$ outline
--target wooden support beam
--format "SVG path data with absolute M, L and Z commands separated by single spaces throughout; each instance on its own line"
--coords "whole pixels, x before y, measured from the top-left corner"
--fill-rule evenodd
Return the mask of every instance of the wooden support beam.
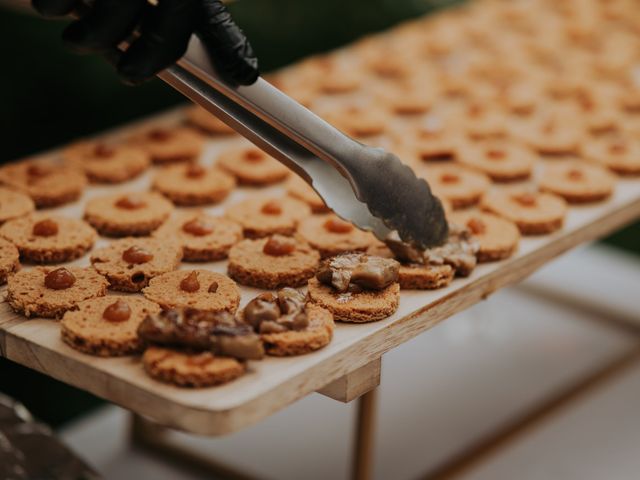
M 381 357 L 345 375 L 330 383 L 317 392 L 341 402 L 347 403 L 374 389 L 380 384 L 381 364 Z

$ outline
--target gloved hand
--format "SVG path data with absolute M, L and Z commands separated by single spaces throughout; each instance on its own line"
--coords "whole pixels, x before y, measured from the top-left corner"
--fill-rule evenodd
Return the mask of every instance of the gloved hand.
M 244 85 L 252 84 L 259 76 L 257 60 L 248 41 L 220 0 L 158 0 L 154 6 L 146 0 L 96 0 L 83 16 L 69 25 L 63 33 L 63 39 L 74 49 L 81 52 L 116 54 L 115 63 L 118 72 L 125 82 L 136 84 L 152 78 L 155 74 L 172 64 L 185 53 L 191 34 L 195 32 L 204 44 L 218 72 L 227 80 Z M 33 7 L 44 16 L 67 15 L 77 10 L 80 0 L 32 0 Z M 134 40 L 124 53 L 117 52 L 116 47 L 122 41 L 128 39 L 134 30 L 140 31 L 140 37 Z

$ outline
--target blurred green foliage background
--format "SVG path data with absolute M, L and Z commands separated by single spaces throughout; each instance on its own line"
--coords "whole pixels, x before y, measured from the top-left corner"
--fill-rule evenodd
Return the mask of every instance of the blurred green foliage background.
M 44 20 L 32 15 L 0 7 L 0 42 L 4 64 L 0 76 L 0 163 L 25 156 L 169 107 L 183 101 L 182 97 L 158 80 L 135 88 L 122 85 L 109 65 L 99 58 L 74 55 L 65 49 L 59 39 L 66 22 Z M 313 53 L 326 51 L 349 42 L 367 33 L 382 30 L 401 21 L 456 2 L 452 0 L 322 0 L 239 0 L 230 5 L 235 18 L 250 38 L 260 60 L 262 70 L 267 72 Z M 98 399 L 0 358 L 0 390 L 20 399 L 43 420 L 58 425 L 98 403 Z M 622 231 L 610 238 L 609 242 L 640 253 L 640 223 Z

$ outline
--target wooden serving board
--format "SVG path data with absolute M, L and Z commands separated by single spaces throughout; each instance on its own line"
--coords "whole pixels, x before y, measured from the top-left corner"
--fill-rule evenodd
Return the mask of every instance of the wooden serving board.
M 485 298 L 501 287 L 517 282 L 558 255 L 579 244 L 596 239 L 640 217 L 640 179 L 620 179 L 613 198 L 597 205 L 570 208 L 564 229 L 552 235 L 524 238 L 517 254 L 506 261 L 480 265 L 468 279 L 455 279 L 449 287 L 433 291 L 402 291 L 399 310 L 390 318 L 371 324 L 338 324 L 333 341 L 326 348 L 308 355 L 286 358 L 272 358 L 250 363 L 248 373 L 237 380 L 223 386 L 193 390 L 175 387 L 157 382 L 145 374 L 137 357 L 99 358 L 77 352 L 62 342 L 57 321 L 38 319 L 26 319 L 12 311 L 6 302 L 0 303 L 0 355 L 106 399 L 167 426 L 199 434 L 218 435 L 232 432 L 256 422 L 281 409 L 289 404 L 370 363 L 375 364 L 385 352 L 407 341 L 443 320 Z M 80 217 L 87 198 L 107 192 L 147 189 L 153 170 L 141 178 L 118 186 L 91 186 L 77 204 L 55 209 L 60 213 Z M 222 204 L 206 210 L 218 215 L 230 204 L 254 194 L 257 190 L 239 188 Z M 211 162 L 219 150 L 240 139 L 211 141 L 203 157 L 203 163 Z M 177 111 L 143 122 L 156 124 L 173 123 L 181 119 L 183 112 Z M 182 264 L 182 268 L 202 267 L 225 273 L 226 261 L 205 264 Z M 242 287 L 242 306 L 257 293 L 256 289 Z M 282 185 L 258 190 L 260 194 L 283 194 Z M 139 125 L 124 128 L 110 136 L 129 134 Z M 78 265 L 89 264 L 87 256 L 72 263 Z M 43 155 L 56 157 L 56 151 Z M 108 241 L 100 238 L 98 245 Z

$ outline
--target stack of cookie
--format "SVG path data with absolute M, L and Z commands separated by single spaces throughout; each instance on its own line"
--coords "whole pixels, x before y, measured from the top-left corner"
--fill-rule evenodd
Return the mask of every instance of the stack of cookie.
M 392 237 L 383 243 L 332 214 L 312 188 L 274 159 L 237 136 L 228 127 L 198 107 L 188 108 L 179 120 L 154 120 L 126 134 L 76 142 L 55 154 L 0 167 L 0 282 L 8 282 L 7 302 L 26 317 L 61 318 L 61 336 L 68 345 L 89 355 L 141 355 L 143 369 L 155 379 L 183 386 L 210 386 L 237 378 L 264 355 L 297 355 L 309 353 L 330 344 L 336 322 L 378 322 L 394 314 L 402 300 L 402 289 L 441 289 L 472 275 L 477 262 L 497 262 L 514 255 L 523 236 L 549 234 L 562 229 L 570 209 L 608 201 L 622 176 L 628 184 L 640 173 L 640 17 L 628 0 L 527 0 L 519 2 L 480 0 L 446 12 L 411 22 L 331 53 L 309 59 L 270 76 L 274 84 L 358 140 L 394 151 L 432 186 L 445 205 L 451 236 L 444 245 L 420 252 Z

